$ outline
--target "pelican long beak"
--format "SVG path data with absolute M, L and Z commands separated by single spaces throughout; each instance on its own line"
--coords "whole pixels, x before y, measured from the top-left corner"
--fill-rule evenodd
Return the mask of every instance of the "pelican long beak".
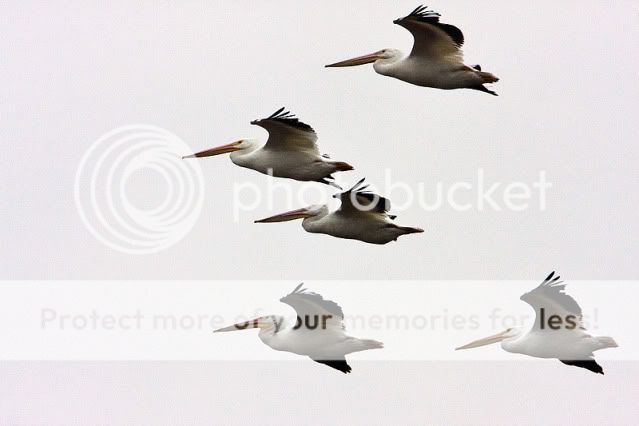
M 379 59 L 383 59 L 382 51 L 378 51 L 373 53 L 342 61 L 327 65 L 324 67 L 341 67 L 356 66 L 370 63 L 374 62 Z
M 191 158 L 208 157 L 232 152 L 242 149 L 238 146 L 243 142 L 240 140 L 231 143 L 213 148 L 182 157 L 183 159 L 187 158 Z
M 309 211 L 306 207 L 299 209 L 280 214 L 269 217 L 263 219 L 257 220 L 253 223 L 264 223 L 281 222 L 294 220 L 302 218 L 306 218 L 310 216 Z
M 462 346 L 456 348 L 455 350 L 469 349 L 483 346 L 499 342 L 505 339 L 507 335 L 510 330 L 506 330 L 497 334 L 474 341 Z
M 255 328 L 260 328 L 260 317 L 252 320 L 235 324 L 233 325 L 214 330 L 215 333 L 220 332 L 224 332 L 237 331 Z

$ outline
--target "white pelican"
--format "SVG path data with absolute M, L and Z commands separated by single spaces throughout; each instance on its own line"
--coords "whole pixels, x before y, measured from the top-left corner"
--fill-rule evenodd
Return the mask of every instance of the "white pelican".
M 239 166 L 252 169 L 264 174 L 303 181 L 315 181 L 338 187 L 333 181 L 333 172 L 353 170 L 352 166 L 347 163 L 339 161 L 331 161 L 328 156 L 320 154 L 316 143 L 317 135 L 311 126 L 298 120 L 293 114 L 281 108 L 270 116 L 264 119 L 255 120 L 250 123 L 264 128 L 269 134 L 266 144 L 261 147 L 256 140 L 244 139 L 183 157 L 184 158 L 206 157 L 229 153 L 232 162 Z
M 333 301 L 325 300 L 321 295 L 306 291 L 300 283 L 291 293 L 279 300 L 294 308 L 296 312 L 296 322 L 287 322 L 284 317 L 272 315 L 260 317 L 253 320 L 218 329 L 213 332 L 224 332 L 256 328 L 260 329 L 258 336 L 263 343 L 275 350 L 289 352 L 310 357 L 314 361 L 321 363 L 345 373 L 350 373 L 351 369 L 346 360 L 344 355 L 365 350 L 383 348 L 383 343 L 374 340 L 354 338 L 345 334 L 343 322 L 344 315 L 341 307 Z
M 496 93 L 486 88 L 484 84 L 497 82 L 498 78 L 490 73 L 482 71 L 480 65 L 468 66 L 463 63 L 463 55 L 461 49 L 464 42 L 463 33 L 455 26 L 439 22 L 439 14 L 427 9 L 423 6 L 419 6 L 406 17 L 395 20 L 394 23 L 401 26 L 410 31 L 414 38 L 414 45 L 409 55 L 405 57 L 401 51 L 394 49 L 385 49 L 366 55 L 328 65 L 325 67 L 343 67 L 361 65 L 373 62 L 373 69 L 379 74 L 392 77 L 419 86 L 443 89 L 455 89 L 464 88 L 477 90 L 497 96 Z
M 553 271 L 540 285 L 531 291 L 521 296 L 521 300 L 532 306 L 536 314 L 535 325 L 525 334 L 521 328 L 511 328 L 492 336 L 472 342 L 456 349 L 468 349 L 493 343 L 500 342 L 503 350 L 513 353 L 518 353 L 540 358 L 556 358 L 565 364 L 587 369 L 595 373 L 604 374 L 602 367 L 595 361 L 593 352 L 601 349 L 618 347 L 613 338 L 601 336 L 592 336 L 587 333 L 582 323 L 582 310 L 575 300 L 564 292 L 565 286 L 557 275 Z
M 303 219 L 302 226 L 307 232 L 327 234 L 338 238 L 353 239 L 374 244 L 385 244 L 392 241 L 396 241 L 401 235 L 424 232 L 418 228 L 399 226 L 391 222 L 396 216 L 386 214 L 390 209 L 390 201 L 373 193 L 366 191 L 368 185 L 362 186 L 364 179 L 362 179 L 347 191 L 332 196 L 341 200 L 341 207 L 330 214 L 327 205 L 316 205 L 292 211 L 255 221 L 255 223 L 264 223 L 288 221 L 298 219 Z

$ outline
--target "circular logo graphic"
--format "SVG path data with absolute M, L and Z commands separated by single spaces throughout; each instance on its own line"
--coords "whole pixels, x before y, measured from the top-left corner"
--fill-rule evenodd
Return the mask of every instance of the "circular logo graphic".
M 81 160 L 76 173 L 74 192 L 76 207 L 85 226 L 99 241 L 113 249 L 127 254 L 147 254 L 161 251 L 177 243 L 190 231 L 198 219 L 202 208 L 204 189 L 202 172 L 196 161 L 182 161 L 181 156 L 191 151 L 189 146 L 177 136 L 166 130 L 154 126 L 137 124 L 121 127 L 104 134 L 92 144 Z

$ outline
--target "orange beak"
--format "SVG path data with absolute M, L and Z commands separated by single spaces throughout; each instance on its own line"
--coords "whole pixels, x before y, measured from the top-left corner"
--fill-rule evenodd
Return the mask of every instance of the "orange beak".
M 208 157 L 240 150 L 239 146 L 242 141 L 236 141 L 231 143 L 213 148 L 182 157 L 183 158 L 191 158 Z
M 474 348 L 491 344 L 499 342 L 505 339 L 507 335 L 510 330 L 506 330 L 497 334 L 471 342 L 465 345 L 459 347 L 454 350 L 458 350 Z
M 309 217 L 310 215 L 308 209 L 302 208 L 273 216 L 255 221 L 254 223 L 267 223 L 278 222 L 289 221 L 297 219 Z
M 379 59 L 383 59 L 382 51 L 378 51 L 370 54 L 361 56 L 327 65 L 324 67 L 341 67 L 356 66 L 370 63 L 374 62 Z
M 235 324 L 233 325 L 214 330 L 214 332 L 224 332 L 237 331 L 255 328 L 259 328 L 260 324 L 260 317 L 252 320 Z

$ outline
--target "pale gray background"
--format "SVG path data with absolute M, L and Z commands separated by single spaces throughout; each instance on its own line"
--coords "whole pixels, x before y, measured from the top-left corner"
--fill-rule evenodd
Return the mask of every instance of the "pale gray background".
M 498 98 L 471 91 L 448 92 L 423 89 L 379 76 L 369 67 L 324 70 L 323 64 L 391 46 L 410 51 L 411 35 L 391 22 L 414 8 L 415 2 L 190 2 L 118 1 L 103 5 L 96 2 L 13 2 L 3 6 L 1 69 L 4 163 L 0 177 L 7 212 L 2 223 L 1 270 L 4 278 L 138 278 L 351 279 L 384 278 L 529 279 L 556 267 L 574 279 L 637 278 L 639 268 L 632 242 L 637 234 L 636 207 L 639 203 L 636 103 L 639 91 L 635 76 L 639 61 L 636 51 L 638 7 L 635 2 L 447 2 L 431 5 L 465 32 L 467 63 L 479 63 L 499 76 Z M 248 123 L 285 105 L 317 129 L 322 150 L 356 165 L 358 171 L 343 175 L 346 184 L 363 176 L 380 183 L 388 166 L 397 180 L 410 183 L 473 179 L 479 166 L 496 181 L 532 181 L 543 168 L 555 186 L 550 190 L 547 212 L 457 212 L 447 209 L 431 213 L 416 208 L 401 212 L 398 222 L 425 228 L 428 232 L 382 247 L 305 234 L 298 223 L 256 226 L 250 222 L 271 212 L 261 210 L 232 223 L 232 182 L 250 181 L 266 188 L 266 177 L 233 165 L 223 156 L 201 161 L 206 181 L 206 198 L 200 221 L 183 242 L 160 254 L 142 257 L 123 255 L 97 242 L 80 223 L 73 201 L 73 180 L 79 160 L 95 138 L 118 126 L 142 122 L 170 129 L 197 150 L 248 136 L 264 138 L 266 133 Z M 151 184 L 139 191 L 140 202 L 159 191 Z
M 159 2 L 149 1 L 79 2 L 13 2 L 0 4 L 0 117 L 4 159 L 0 174 L 4 211 L 0 235 L 0 272 L 3 279 L 217 279 L 508 279 L 534 279 L 556 268 L 571 279 L 637 279 L 639 270 L 636 248 L 638 191 L 637 51 L 639 7 L 635 1 L 440 2 L 430 5 L 466 33 L 466 63 L 478 63 L 502 79 L 495 87 L 500 97 L 465 91 L 445 92 L 419 88 L 376 75 L 370 67 L 325 70 L 322 65 L 389 46 L 410 51 L 411 35 L 391 22 L 416 7 L 416 2 Z M 165 422 L 219 423 L 273 411 L 272 417 L 249 417 L 252 423 L 322 422 L 339 420 L 343 412 L 350 422 L 363 423 L 536 423 L 532 415 L 551 423 L 614 423 L 636 421 L 637 366 L 611 365 L 605 378 L 548 363 L 533 372 L 495 366 L 452 370 L 450 382 L 429 363 L 361 366 L 349 377 L 304 364 L 292 372 L 287 366 L 231 369 L 215 364 L 170 364 L 121 366 L 3 365 L 2 406 L 6 423 L 84 423 Z M 298 224 L 255 226 L 250 220 L 270 213 L 263 209 L 239 223 L 232 222 L 232 183 L 248 181 L 265 186 L 265 177 L 217 158 L 202 162 L 206 180 L 206 199 L 200 221 L 187 237 L 169 250 L 150 256 L 125 256 L 98 243 L 81 224 L 73 203 L 73 181 L 78 162 L 91 143 L 103 133 L 122 125 L 145 122 L 171 130 L 197 150 L 248 136 L 264 138 L 266 133 L 248 123 L 285 105 L 318 130 L 321 149 L 358 167 L 341 180 L 348 183 L 364 175 L 373 182 L 381 180 L 387 166 L 396 178 L 409 183 L 471 179 L 479 166 L 497 181 L 530 181 L 544 168 L 553 184 L 547 212 L 491 213 L 410 210 L 400 213 L 400 223 L 425 227 L 427 231 L 381 248 L 304 233 Z M 141 199 L 158 195 L 152 181 L 137 193 Z M 247 337 L 247 350 L 256 350 L 259 343 Z M 343 292 L 362 291 L 361 284 Z

